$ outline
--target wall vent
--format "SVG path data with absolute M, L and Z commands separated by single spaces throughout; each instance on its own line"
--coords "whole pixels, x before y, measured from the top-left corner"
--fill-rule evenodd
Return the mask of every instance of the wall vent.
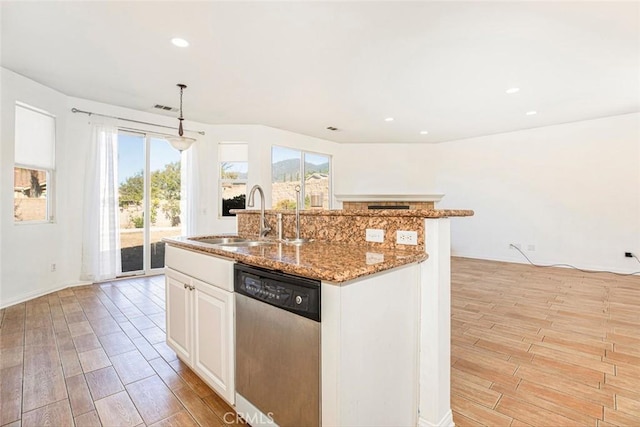
M 163 105 L 159 104 L 155 104 L 153 108 L 158 109 L 166 111 L 178 111 L 178 109 L 173 107 Z

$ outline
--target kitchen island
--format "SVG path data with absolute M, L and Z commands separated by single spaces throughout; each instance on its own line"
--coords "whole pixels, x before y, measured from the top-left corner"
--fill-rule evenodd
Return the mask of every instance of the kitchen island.
M 213 245 L 200 242 L 207 239 L 225 236 L 199 236 L 194 238 L 184 237 L 170 238 L 164 239 L 169 245 L 189 250 L 193 250 L 227 258 L 250 265 L 284 272 L 309 278 L 321 280 L 337 285 L 362 277 L 427 259 L 428 255 L 423 250 L 398 250 L 386 248 L 375 248 L 344 243 L 332 243 L 321 241 L 314 241 L 301 245 L 296 245 L 277 242 L 272 245 L 239 247 L 235 246 Z
M 326 426 L 351 425 L 452 425 L 449 401 L 449 303 L 449 216 L 470 216 L 473 211 L 445 211 L 429 210 L 420 212 L 312 211 L 301 214 L 302 236 L 317 240 L 300 246 L 280 243 L 256 246 L 214 246 L 187 238 L 165 239 L 169 245 L 167 259 L 168 271 L 176 267 L 179 274 L 190 274 L 191 264 L 172 261 L 191 254 L 228 262 L 236 262 L 321 280 L 321 423 Z M 256 238 L 259 223 L 256 211 L 240 211 L 238 217 L 238 234 L 242 237 Z M 226 363 L 226 397 L 244 416 L 247 408 L 233 399 L 233 363 Z M 226 362 L 232 362 L 234 341 L 232 320 L 216 336 L 227 333 L 226 348 L 231 355 L 223 356 Z M 398 245 L 395 234 L 399 230 L 414 231 L 418 237 L 415 245 Z M 278 213 L 282 214 L 285 235 L 292 235 L 292 216 L 288 212 L 268 211 L 266 215 L 273 221 Z M 367 228 L 385 229 L 385 239 L 381 242 L 365 242 L 364 235 Z M 168 339 L 171 346 L 171 297 L 168 292 Z M 224 311 L 227 319 L 233 319 L 231 303 L 227 302 L 228 307 Z M 228 268 L 221 281 L 231 280 Z M 233 293 L 229 292 L 225 301 L 233 301 Z M 193 341 L 204 339 L 196 333 Z

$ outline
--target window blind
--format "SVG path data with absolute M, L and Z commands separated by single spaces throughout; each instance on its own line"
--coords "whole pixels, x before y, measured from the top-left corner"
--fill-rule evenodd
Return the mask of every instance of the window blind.
M 219 142 L 219 162 L 248 162 L 248 144 L 244 142 Z
M 54 169 L 55 161 L 55 118 L 48 114 L 33 109 L 23 105 L 17 104 L 15 112 L 15 163 L 20 165 L 29 166 L 41 169 Z

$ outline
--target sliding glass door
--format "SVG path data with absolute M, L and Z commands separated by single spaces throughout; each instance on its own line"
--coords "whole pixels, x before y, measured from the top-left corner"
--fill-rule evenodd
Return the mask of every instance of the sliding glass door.
M 165 243 L 161 241 L 163 237 L 177 236 L 181 234 L 181 213 L 180 209 L 181 187 L 181 156 L 179 151 L 175 149 L 164 139 L 151 138 L 149 142 L 150 146 L 150 216 L 151 220 L 149 226 L 150 260 L 151 269 L 164 268 L 164 261 Z
M 180 197 L 181 184 L 180 179 L 181 158 L 180 152 L 171 147 L 168 141 L 147 134 L 120 131 L 118 139 L 118 190 L 120 211 L 118 237 L 121 249 L 122 275 L 148 274 L 164 267 L 164 244 L 161 238 L 181 235 Z
M 146 161 L 145 157 L 146 145 L 146 135 L 138 134 L 119 132 L 118 137 L 118 203 L 120 212 L 119 219 L 120 228 L 118 238 L 120 242 L 122 266 L 122 274 L 144 273 L 144 245 L 145 213 L 145 177 Z

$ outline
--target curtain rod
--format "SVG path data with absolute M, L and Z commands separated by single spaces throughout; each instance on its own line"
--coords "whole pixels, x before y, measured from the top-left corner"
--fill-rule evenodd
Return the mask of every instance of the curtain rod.
M 149 122 L 141 121 L 103 114 L 80 110 L 74 107 L 71 110 L 72 113 L 81 113 L 86 114 L 90 116 L 92 115 L 109 118 L 131 122 L 133 123 L 149 125 L 176 130 L 179 128 L 163 125 L 157 124 Z M 205 135 L 205 131 L 195 131 L 186 129 L 186 131 L 191 132 L 195 132 L 201 135 Z
M 175 135 L 154 131 L 150 131 L 142 129 L 130 127 L 120 126 L 119 125 L 117 129 L 130 132 L 138 134 L 148 135 L 168 138 L 175 137 Z

